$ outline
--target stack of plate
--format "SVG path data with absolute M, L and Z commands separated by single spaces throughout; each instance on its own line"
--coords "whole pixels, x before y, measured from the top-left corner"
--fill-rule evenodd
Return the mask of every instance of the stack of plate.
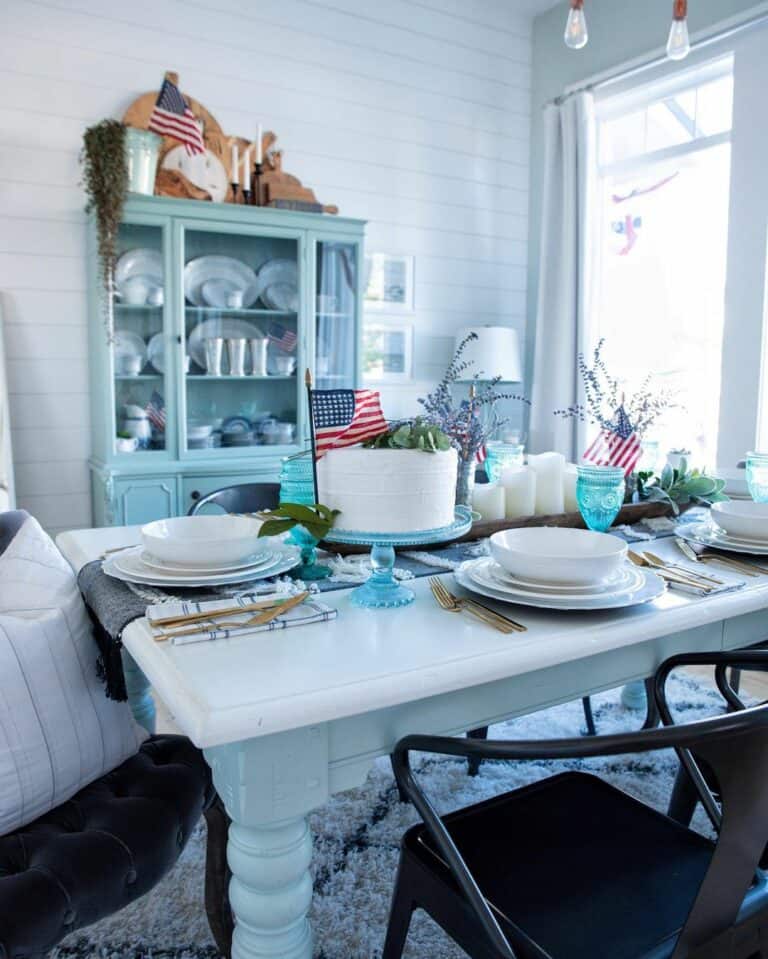
M 491 537 L 491 556 L 465 562 L 456 572 L 456 580 L 466 589 L 494 599 L 516 604 L 563 610 L 594 610 L 627 607 L 651 601 L 664 593 L 666 584 L 650 570 L 640 569 L 626 562 L 627 545 L 615 536 L 582 530 L 536 527 L 500 532 Z
M 296 566 L 300 559 L 300 550 L 272 537 L 258 538 L 260 521 L 249 517 L 227 516 L 196 516 L 157 521 L 142 528 L 142 545 L 113 554 L 104 561 L 103 567 L 105 574 L 127 582 L 172 588 L 184 587 L 191 588 L 232 584 L 266 578 L 284 573 Z
M 700 545 L 720 550 L 757 555 L 768 555 L 768 504 L 749 501 L 730 501 L 713 504 L 710 515 L 710 522 L 692 523 L 682 523 L 675 531 L 681 538 Z

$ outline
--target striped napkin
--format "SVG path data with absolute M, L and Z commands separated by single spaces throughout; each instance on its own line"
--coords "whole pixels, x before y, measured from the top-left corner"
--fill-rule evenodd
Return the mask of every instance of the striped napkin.
M 215 619 L 217 613 L 237 605 L 245 605 L 254 601 L 285 600 L 289 598 L 284 591 L 270 594 L 242 595 L 234 603 L 232 598 L 202 602 L 172 602 L 159 604 L 148 608 L 145 615 L 154 633 L 163 633 L 174 646 L 234 637 L 244 634 L 278 630 L 328 621 L 337 617 L 337 610 L 313 596 L 267 623 L 259 626 L 245 624 L 258 613 L 253 611 L 230 615 L 220 622 Z M 195 624 L 186 624 L 173 628 L 156 625 L 155 621 L 175 616 L 184 616 L 192 613 L 210 613 L 212 619 Z M 199 627 L 197 632 L 174 636 L 174 632 L 188 630 L 193 626 Z

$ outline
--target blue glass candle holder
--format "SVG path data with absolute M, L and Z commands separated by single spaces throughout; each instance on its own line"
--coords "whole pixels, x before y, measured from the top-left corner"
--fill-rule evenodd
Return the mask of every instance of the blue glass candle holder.
M 280 478 L 280 503 L 295 503 L 303 505 L 314 505 L 315 501 L 312 455 L 282 459 Z
M 579 510 L 588 528 L 593 531 L 604 532 L 611 526 L 622 506 L 626 490 L 624 470 L 620 467 L 600 466 L 578 466 L 577 470 L 576 497 Z
M 505 468 L 522 466 L 524 462 L 524 445 L 496 442 L 487 443 L 486 451 L 485 470 L 490 482 L 498 482 Z
M 746 463 L 746 476 L 749 491 L 753 501 L 763 503 L 768 501 L 768 453 L 752 451 L 747 454 Z

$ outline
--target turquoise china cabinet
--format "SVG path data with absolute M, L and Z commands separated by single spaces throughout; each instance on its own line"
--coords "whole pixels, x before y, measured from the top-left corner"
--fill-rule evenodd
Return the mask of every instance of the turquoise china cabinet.
M 93 508 L 96 525 L 133 524 L 186 513 L 198 498 L 219 487 L 239 483 L 278 480 L 281 459 L 306 445 L 309 433 L 303 372 L 309 366 L 318 388 L 355 387 L 359 382 L 364 222 L 345 218 L 245 206 L 132 195 L 126 204 L 120 233 L 114 344 L 108 345 L 103 320 L 94 231 L 90 231 L 90 332 Z

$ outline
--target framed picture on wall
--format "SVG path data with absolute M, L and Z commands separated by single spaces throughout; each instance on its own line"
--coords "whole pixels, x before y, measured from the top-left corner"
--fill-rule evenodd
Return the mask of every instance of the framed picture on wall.
M 415 308 L 414 287 L 414 256 L 379 253 L 370 253 L 365 256 L 366 284 L 364 303 L 365 308 L 390 312 L 413 312 Z
M 367 382 L 397 382 L 412 379 L 412 361 L 413 327 L 405 324 L 364 323 L 362 333 L 362 357 L 363 379 Z

